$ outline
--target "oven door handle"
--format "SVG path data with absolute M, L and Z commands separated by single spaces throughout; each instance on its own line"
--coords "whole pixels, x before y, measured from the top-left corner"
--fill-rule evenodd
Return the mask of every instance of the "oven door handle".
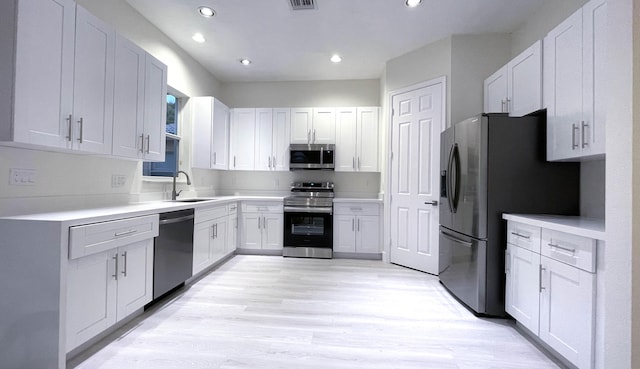
M 321 213 L 332 214 L 333 208 L 331 207 L 300 207 L 284 206 L 284 212 L 306 213 Z

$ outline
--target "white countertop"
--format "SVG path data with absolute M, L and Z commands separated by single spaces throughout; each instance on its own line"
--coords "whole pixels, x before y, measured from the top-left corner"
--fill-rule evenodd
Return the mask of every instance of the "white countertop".
M 559 231 L 596 239 L 601 240 L 605 240 L 605 223 L 603 219 L 588 218 L 577 216 L 548 215 L 546 214 L 508 214 L 504 213 L 503 219 Z

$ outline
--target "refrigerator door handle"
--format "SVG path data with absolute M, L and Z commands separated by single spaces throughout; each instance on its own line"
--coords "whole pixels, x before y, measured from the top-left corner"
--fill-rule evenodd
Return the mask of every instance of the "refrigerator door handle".
M 449 207 L 449 212 L 454 213 L 452 198 L 452 184 L 451 186 L 452 178 L 452 173 L 453 153 L 454 147 L 452 144 L 449 154 L 447 166 L 446 177 L 446 190 L 448 203 Z
M 451 161 L 449 173 L 450 173 L 450 183 L 451 181 L 449 196 L 450 206 L 452 213 L 456 213 L 458 205 L 460 193 L 460 156 L 458 146 L 457 144 L 454 144 L 452 148 L 452 152 L 450 160 Z
M 442 236 L 456 243 L 464 245 L 470 248 L 472 247 L 472 242 L 467 241 L 459 238 L 446 232 L 442 231 L 441 232 Z

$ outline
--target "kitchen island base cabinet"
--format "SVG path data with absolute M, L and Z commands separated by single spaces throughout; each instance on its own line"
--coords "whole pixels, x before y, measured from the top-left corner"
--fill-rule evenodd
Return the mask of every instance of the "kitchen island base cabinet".
M 102 332 L 124 318 L 141 308 L 152 299 L 153 283 L 153 239 L 148 239 L 115 249 L 69 261 L 67 277 L 67 343 L 66 348 L 68 352 Z

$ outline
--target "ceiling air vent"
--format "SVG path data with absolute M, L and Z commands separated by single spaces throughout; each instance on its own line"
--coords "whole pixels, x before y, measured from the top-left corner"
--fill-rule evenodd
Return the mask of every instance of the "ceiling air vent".
M 315 0 L 289 0 L 292 10 L 303 10 L 316 9 L 316 5 Z

